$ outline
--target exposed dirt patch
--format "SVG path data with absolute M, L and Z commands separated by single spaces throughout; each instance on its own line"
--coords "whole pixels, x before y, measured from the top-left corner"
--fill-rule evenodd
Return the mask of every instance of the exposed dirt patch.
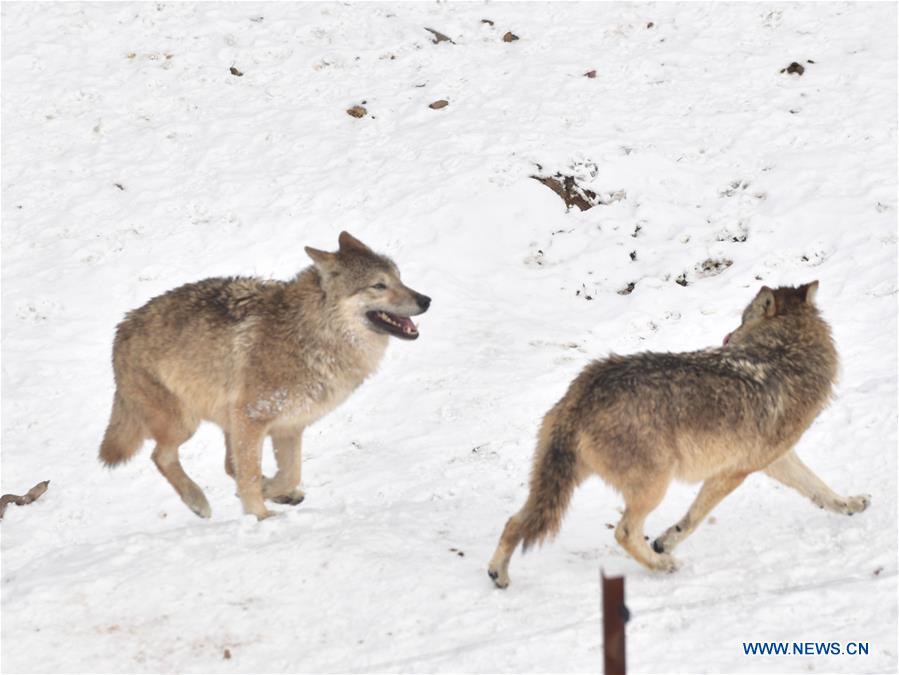
M 730 224 L 721 230 L 716 236 L 716 241 L 730 241 L 734 243 L 742 243 L 747 241 L 748 235 L 748 230 L 746 224 L 741 221 Z
M 749 186 L 751 182 L 740 179 L 736 179 L 738 180 L 731 181 L 726 188 L 719 190 L 719 197 L 732 197 L 742 191 L 745 191 Z
M 795 74 L 802 76 L 805 71 L 805 67 L 800 64 L 796 62 L 792 62 L 790 65 L 785 68 L 781 69 L 780 73 Z
M 728 259 L 715 259 L 709 258 L 699 264 L 694 268 L 698 277 L 701 278 L 709 277 L 718 275 L 733 264 L 733 261 Z
M 537 180 L 551 189 L 562 198 L 569 210 L 572 206 L 577 206 L 581 211 L 585 211 L 596 205 L 596 193 L 591 190 L 581 187 L 573 176 L 566 176 L 558 172 L 555 176 L 545 177 L 534 175 L 530 177 Z

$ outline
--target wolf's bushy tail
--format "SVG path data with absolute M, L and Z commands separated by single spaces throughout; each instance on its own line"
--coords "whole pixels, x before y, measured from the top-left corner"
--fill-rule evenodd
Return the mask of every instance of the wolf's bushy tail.
M 100 447 L 99 456 L 102 463 L 107 466 L 115 466 L 128 460 L 138 451 L 147 435 L 144 426 L 139 418 L 135 415 L 127 401 L 117 390 L 115 394 L 109 423 Z
M 532 471 L 529 496 L 525 507 L 521 525 L 522 551 L 526 552 L 528 548 L 554 536 L 560 528 L 562 520 L 578 482 L 577 457 L 571 437 L 556 427 L 550 431 L 546 445 L 538 450 L 538 455 Z

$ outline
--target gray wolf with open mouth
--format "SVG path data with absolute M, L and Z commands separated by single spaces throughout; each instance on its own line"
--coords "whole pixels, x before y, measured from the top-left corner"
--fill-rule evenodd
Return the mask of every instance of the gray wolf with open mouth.
M 226 449 L 225 470 L 235 481 L 244 512 L 262 519 L 271 515 L 264 500 L 298 505 L 304 498 L 301 483 L 301 437 L 304 429 L 342 403 L 377 368 L 391 335 L 404 340 L 416 340 L 420 333 L 410 317 L 426 312 L 432 300 L 403 284 L 396 264 L 345 232 L 340 233 L 337 252 L 304 249 L 314 263 L 288 282 L 239 277 L 208 279 L 176 288 L 129 312 L 116 330 L 113 353 L 116 389 L 109 423 L 98 456 L 109 467 L 127 461 L 150 437 L 156 442 L 152 460 L 189 508 L 203 518 L 212 514 L 203 490 L 184 472 L 177 452 L 205 419 L 223 428 Z M 262 446 L 266 436 L 271 438 L 278 467 L 271 479 L 261 475 Z

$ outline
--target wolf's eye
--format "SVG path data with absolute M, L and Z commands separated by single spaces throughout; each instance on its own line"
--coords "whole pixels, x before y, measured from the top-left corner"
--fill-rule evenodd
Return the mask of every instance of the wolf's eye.
M 379 283 L 374 284 L 371 288 L 379 290 L 384 290 L 388 287 L 383 283 L 379 282 Z

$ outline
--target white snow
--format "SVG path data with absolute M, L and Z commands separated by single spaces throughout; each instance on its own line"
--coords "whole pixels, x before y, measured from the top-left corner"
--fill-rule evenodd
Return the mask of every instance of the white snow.
M 597 672 L 602 662 L 598 569 L 626 574 L 630 672 L 896 672 L 897 659 L 897 455 L 896 4 L 505 4 L 191 4 L 163 3 L 4 3 L 2 7 L 2 492 L 20 493 L 48 478 L 49 492 L 28 507 L 9 506 L 2 527 L 2 667 L 4 672 Z M 538 421 L 585 363 L 613 352 L 698 349 L 719 344 L 760 286 L 813 281 L 843 360 L 837 396 L 799 443 L 798 454 L 839 493 L 874 495 L 870 509 L 849 519 L 823 511 L 762 475 L 750 477 L 676 553 L 684 567 L 671 576 L 641 569 L 613 540 L 621 499 L 596 479 L 579 489 L 556 542 L 512 560 L 510 589 L 497 591 L 484 573 L 504 521 L 523 502 Z M 181 450 L 186 469 L 207 493 L 214 516 L 202 522 L 183 505 L 144 452 L 124 467 L 108 472 L 95 459 L 112 400 L 111 339 L 124 312 L 181 283 L 217 275 L 246 274 L 287 279 L 309 263 L 302 246 L 334 249 L 341 228 L 396 259 L 406 283 L 435 299 L 415 343 L 392 341 L 380 371 L 304 436 L 304 503 L 262 523 L 241 515 L 218 428 L 205 425 Z M 868 656 L 744 656 L 743 641 L 868 641 Z M 531 177 L 537 166 L 578 176 L 611 203 L 580 213 Z M 677 485 L 646 525 L 653 536 L 682 516 L 698 486 Z M 702 271 L 707 259 L 733 261 L 717 275 Z M 802 76 L 779 73 L 794 60 L 806 65 Z M 434 45 L 426 25 L 454 39 Z M 369 112 L 359 120 L 344 111 L 359 103 Z

